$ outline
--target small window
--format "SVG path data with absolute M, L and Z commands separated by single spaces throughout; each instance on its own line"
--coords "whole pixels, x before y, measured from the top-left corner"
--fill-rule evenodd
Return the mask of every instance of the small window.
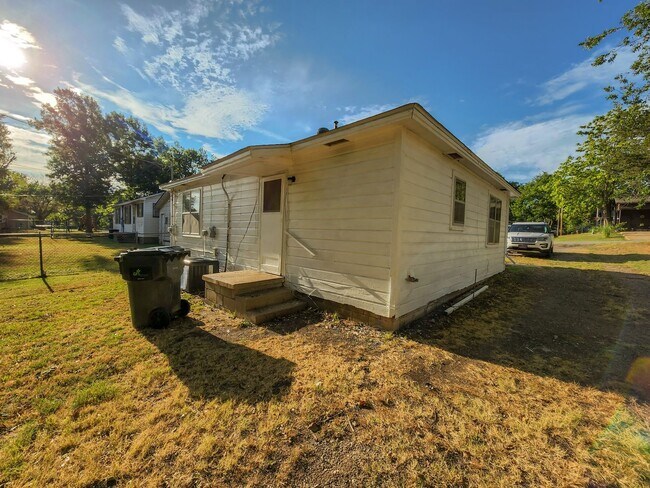
M 156 204 L 155 201 L 152 205 L 152 216 L 155 218 L 159 218 L 160 214 L 158 209 L 156 208 Z
M 132 209 L 131 205 L 127 205 L 123 207 L 124 215 L 124 224 L 130 225 L 132 222 Z
M 264 192 L 263 199 L 263 212 L 280 212 L 281 208 L 282 179 L 280 179 L 265 181 L 263 191 Z
M 142 218 L 143 216 L 144 203 L 139 203 L 137 204 L 136 205 L 137 218 Z
M 201 198 L 201 190 L 192 190 L 183 193 L 182 206 L 182 233 L 186 235 L 200 235 L 200 220 Z
M 496 244 L 500 242 L 501 214 L 502 204 L 501 200 L 491 195 L 490 196 L 488 227 L 488 244 Z
M 454 182 L 454 193 L 453 216 L 453 225 L 464 225 L 465 219 L 466 197 L 466 182 L 455 177 Z

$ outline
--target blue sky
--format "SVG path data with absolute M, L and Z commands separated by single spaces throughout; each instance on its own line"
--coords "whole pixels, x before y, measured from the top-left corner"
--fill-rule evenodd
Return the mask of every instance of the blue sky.
M 629 66 L 631 54 L 622 52 L 615 64 L 599 68 L 589 66 L 594 54 L 577 45 L 586 37 L 616 25 L 622 14 L 637 3 L 629 0 L 524 0 L 338 1 L 255 1 L 239 0 L 117 1 L 83 0 L 32 1 L 0 0 L 0 110 L 8 114 L 18 158 L 14 168 L 39 178 L 44 174 L 47 137 L 16 121 L 38 115 L 40 104 L 50 101 L 53 88 L 67 85 L 97 98 L 105 111 L 116 110 L 142 118 L 154 133 L 187 146 L 203 147 L 217 157 L 251 144 L 286 142 L 311 135 L 321 126 L 332 126 L 334 119 L 346 123 L 413 101 L 418 102 L 486 161 L 508 178 L 524 182 L 541 171 L 552 171 L 575 149 L 577 128 L 608 108 L 602 88 Z

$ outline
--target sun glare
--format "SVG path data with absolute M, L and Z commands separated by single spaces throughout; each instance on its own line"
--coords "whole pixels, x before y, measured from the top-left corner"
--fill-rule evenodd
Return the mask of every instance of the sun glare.
M 11 69 L 21 68 L 26 62 L 26 58 L 21 47 L 13 43 L 11 39 L 6 39 L 0 38 L 0 66 Z
M 25 54 L 25 49 L 40 49 L 31 33 L 21 26 L 5 20 L 0 25 L 0 66 L 9 69 L 16 69 L 21 67 L 27 62 L 27 58 Z

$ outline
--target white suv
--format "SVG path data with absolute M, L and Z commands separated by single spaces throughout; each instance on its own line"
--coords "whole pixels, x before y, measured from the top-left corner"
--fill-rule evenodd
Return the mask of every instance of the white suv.
M 507 243 L 507 248 L 520 251 L 532 251 L 539 252 L 548 257 L 553 253 L 553 233 L 548 224 L 541 222 L 515 222 L 508 228 Z

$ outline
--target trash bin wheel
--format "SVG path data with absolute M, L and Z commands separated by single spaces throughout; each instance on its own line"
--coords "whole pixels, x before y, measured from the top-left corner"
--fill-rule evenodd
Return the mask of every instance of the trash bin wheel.
M 153 328 L 160 329 L 168 327 L 171 321 L 171 317 L 169 313 L 166 309 L 160 307 L 151 311 L 149 315 L 149 325 Z
M 178 313 L 179 318 L 180 317 L 184 317 L 188 315 L 190 311 L 190 304 L 188 300 L 182 299 L 180 301 L 180 309 Z

